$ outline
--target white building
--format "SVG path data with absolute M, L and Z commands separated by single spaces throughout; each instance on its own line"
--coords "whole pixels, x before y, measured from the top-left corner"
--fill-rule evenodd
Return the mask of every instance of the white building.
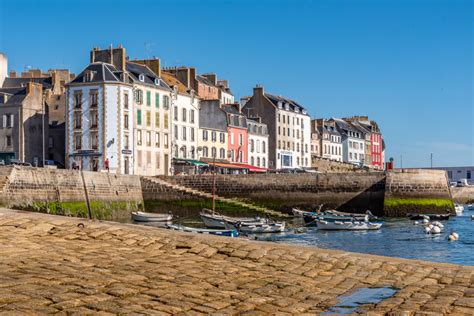
M 342 137 L 342 145 L 343 161 L 354 164 L 354 165 L 363 166 L 365 162 L 365 135 L 357 128 L 350 123 L 341 119 L 333 118 L 328 121 L 331 122 L 335 122 L 336 127 L 338 131 Z
M 262 123 L 260 119 L 247 119 L 248 133 L 248 163 L 253 166 L 263 168 L 268 168 L 268 132 L 266 124 Z
M 133 173 L 134 153 L 133 155 L 134 142 L 133 123 L 134 119 L 133 102 L 133 84 L 129 77 L 124 76 L 124 72 L 110 64 L 101 62 L 90 63 L 73 81 L 67 85 L 67 129 L 66 162 L 69 167 L 76 165 L 85 170 L 97 171 L 105 169 L 105 160 L 108 159 L 110 172 L 121 174 Z

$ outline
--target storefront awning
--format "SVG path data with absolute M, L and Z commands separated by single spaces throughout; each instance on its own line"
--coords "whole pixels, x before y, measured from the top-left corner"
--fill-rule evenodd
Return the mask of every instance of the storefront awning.
M 208 164 L 207 163 L 196 160 L 190 159 L 184 159 L 174 158 L 173 161 L 173 163 L 177 164 L 181 163 L 182 164 L 190 164 L 198 166 L 208 166 Z
M 216 165 L 214 166 L 230 169 L 248 169 L 248 168 L 241 165 L 226 163 L 220 163 L 216 162 L 214 163 L 210 162 L 209 165 Z
M 263 172 L 261 173 L 267 172 L 268 169 L 267 168 L 263 168 L 257 167 L 247 164 L 237 164 L 237 165 L 242 167 L 240 168 L 245 168 L 249 170 L 251 172 Z

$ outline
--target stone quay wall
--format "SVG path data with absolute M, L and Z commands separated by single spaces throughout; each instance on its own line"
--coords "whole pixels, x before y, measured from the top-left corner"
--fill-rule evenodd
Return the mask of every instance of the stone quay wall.
M 244 314 L 315 315 L 326 311 L 339 302 L 338 298 L 363 288 L 390 287 L 397 289 L 396 294 L 379 302 L 360 306 L 360 312 L 369 315 L 474 315 L 474 267 L 376 256 L 315 248 L 231 238 L 182 233 L 138 225 L 93 221 L 82 219 L 0 209 L 0 314 L 10 315 L 25 314 L 119 314 L 240 315 Z
M 332 173 L 274 174 L 222 175 L 216 175 L 216 192 L 218 196 L 240 199 L 278 211 L 289 212 L 294 207 L 300 207 L 306 209 L 313 209 L 322 203 L 327 208 L 343 208 L 351 211 L 382 210 L 385 184 L 385 174 L 378 172 L 368 172 L 364 173 Z M 191 176 L 158 177 L 166 182 L 210 193 L 213 187 L 213 175 L 193 175 Z M 168 191 L 162 198 L 162 192 L 168 188 L 160 188 L 160 184 L 148 184 L 143 187 L 145 200 L 154 199 L 183 199 L 183 194 L 179 193 L 174 197 Z
M 450 188 L 453 199 L 456 203 L 465 204 L 467 204 L 474 203 L 474 186 L 469 186 L 471 187 L 454 187 Z
M 0 189 L 2 193 L 0 200 L 1 205 L 22 209 L 33 210 L 55 214 L 88 217 L 87 196 L 88 198 L 93 218 L 108 219 L 123 217 L 125 212 L 127 217 L 131 211 L 138 209 L 143 202 L 140 180 L 138 176 L 120 176 L 104 173 L 29 167 L 0 167 Z
M 384 212 L 386 216 L 404 216 L 408 213 L 454 213 L 454 208 L 447 178 L 446 172 L 441 170 L 413 169 L 397 169 L 392 172 L 387 173 L 384 202 Z

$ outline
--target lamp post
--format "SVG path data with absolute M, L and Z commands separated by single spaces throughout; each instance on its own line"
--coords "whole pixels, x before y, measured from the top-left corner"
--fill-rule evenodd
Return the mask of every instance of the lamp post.
M 430 153 L 430 166 L 432 170 L 433 167 L 433 153 Z
M 213 155 L 213 180 L 212 197 L 212 208 L 213 214 L 215 211 L 215 199 L 216 181 L 216 165 L 215 167 L 216 152 L 214 152 Z

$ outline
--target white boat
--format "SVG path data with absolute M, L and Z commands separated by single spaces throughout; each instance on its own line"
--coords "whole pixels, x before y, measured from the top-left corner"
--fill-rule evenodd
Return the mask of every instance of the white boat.
M 267 223 L 269 219 L 257 217 L 233 217 L 222 215 L 216 212 L 211 212 L 213 211 L 207 209 L 203 209 L 203 210 L 200 214 L 201 218 L 203 221 L 206 227 L 211 228 L 227 228 L 226 223 L 230 224 L 235 226 L 238 223 Z
M 317 229 L 320 230 L 376 230 L 380 229 L 383 223 L 375 222 L 371 222 L 349 221 L 329 221 L 319 220 L 315 223 L 317 223 Z
M 468 210 L 474 210 L 474 204 L 468 204 L 467 207 Z
M 459 204 L 455 204 L 454 207 L 455 205 L 455 209 L 456 215 L 461 215 L 463 213 L 464 209 L 464 207 L 463 206 Z
M 204 234 L 208 234 L 220 236 L 233 237 L 237 237 L 240 235 L 239 234 L 238 230 L 233 227 L 229 229 L 206 229 L 189 227 L 181 225 L 167 225 L 166 228 L 179 231 L 186 232 Z
M 131 216 L 134 221 L 143 222 L 168 222 L 172 221 L 174 215 L 170 214 L 150 213 L 138 211 L 131 213 Z
M 265 223 L 257 222 L 240 222 L 235 225 L 235 227 L 242 233 L 248 234 L 267 233 L 276 233 L 283 232 L 285 228 L 286 224 L 285 222 L 269 222 Z
M 293 216 L 298 217 L 311 216 L 309 215 L 317 214 L 314 212 L 310 212 L 301 210 L 297 208 L 293 208 L 292 210 Z

